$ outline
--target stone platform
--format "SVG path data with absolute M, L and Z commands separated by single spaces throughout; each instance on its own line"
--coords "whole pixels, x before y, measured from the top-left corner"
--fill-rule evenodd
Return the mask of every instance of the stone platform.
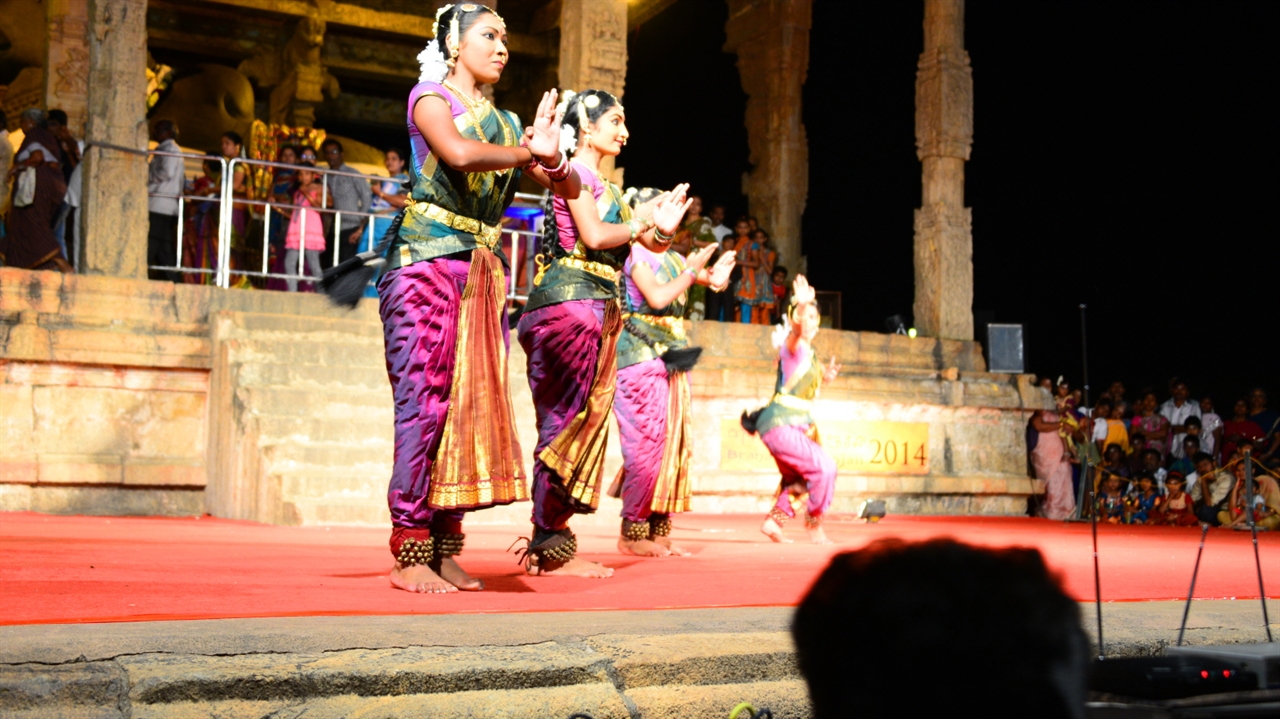
M 367 299 L 351 312 L 332 308 L 321 296 L 241 290 L 0 268 L 0 509 L 62 513 L 214 516 L 301 525 L 385 524 L 387 517 L 384 494 L 392 453 L 392 413 L 375 302 Z M 838 380 L 826 386 L 815 410 L 826 445 L 841 463 L 833 511 L 852 511 L 864 497 L 883 498 L 895 513 L 1021 515 L 1029 495 L 1042 490 L 1026 476 L 1024 428 L 1028 413 L 1050 401 L 1026 376 L 987 373 L 977 343 L 826 330 L 815 342 L 820 356 L 836 355 L 844 368 Z M 761 444 L 737 427 L 737 416 L 766 402 L 774 386 L 774 356 L 767 327 L 698 321 L 688 327 L 694 343 L 706 350 L 692 379 L 695 425 L 695 510 L 711 512 L 757 512 L 767 507 L 777 486 L 777 472 Z M 513 344 L 510 365 L 518 429 L 527 460 L 535 443 L 534 418 L 520 347 Z M 528 509 L 514 506 L 483 513 L 476 520 L 500 523 L 522 520 Z M 611 443 L 606 475 L 612 477 L 622 462 L 616 441 Z M 596 521 L 615 522 L 616 500 L 606 499 Z
M 396 717 L 418 715 L 450 719 L 475 716 L 561 719 L 582 710 L 599 719 L 723 719 L 739 701 L 772 708 L 775 717 L 810 717 L 805 686 L 797 671 L 788 630 L 792 609 L 778 607 L 664 611 L 425 616 L 332 617 L 0 627 L 0 713 L 7 717 L 225 717 Z M 1107 656 L 1157 655 L 1176 638 L 1182 607 L 1178 601 L 1104 604 Z M 1186 642 L 1195 645 L 1262 641 L 1256 601 L 1197 601 Z M 1092 637 L 1093 605 L 1081 604 L 1083 624 Z

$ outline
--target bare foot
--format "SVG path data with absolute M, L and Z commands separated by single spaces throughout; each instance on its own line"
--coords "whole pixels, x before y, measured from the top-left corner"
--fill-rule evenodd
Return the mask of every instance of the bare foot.
M 669 537 L 663 536 L 658 536 L 653 539 L 654 542 L 664 547 L 674 556 L 692 556 L 692 553 L 673 543 Z
M 444 580 L 426 565 L 415 565 L 404 567 L 397 564 L 390 576 L 392 586 L 406 591 L 418 593 L 450 593 L 458 591 L 457 587 Z
M 439 575 L 447 582 L 451 584 L 459 590 L 466 591 L 480 591 L 485 588 L 482 581 L 474 578 L 459 566 L 452 556 L 441 559 Z
M 821 545 L 833 544 L 832 540 L 827 537 L 823 528 L 819 524 L 819 526 L 807 529 L 807 530 L 811 543 Z
M 539 570 L 537 566 L 531 566 L 528 570 L 529 575 L 552 576 L 571 576 L 593 578 L 607 578 L 613 575 L 613 569 L 581 558 L 576 557 L 552 570 Z
M 760 531 L 770 538 L 773 541 L 777 543 L 791 543 L 794 541 L 785 537 L 781 526 L 774 520 L 770 516 L 761 526 Z
M 666 547 L 654 540 L 645 539 L 641 540 L 630 540 L 624 537 L 620 537 L 617 545 L 619 552 L 625 555 L 659 557 L 669 556 L 672 552 Z

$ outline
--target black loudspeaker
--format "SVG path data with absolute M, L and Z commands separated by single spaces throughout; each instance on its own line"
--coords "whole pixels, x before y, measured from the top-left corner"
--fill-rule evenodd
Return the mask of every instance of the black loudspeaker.
M 987 363 L 989 372 L 1012 373 L 1024 373 L 1025 367 L 1023 345 L 1023 326 L 1019 324 L 1006 324 L 988 323 L 987 327 Z

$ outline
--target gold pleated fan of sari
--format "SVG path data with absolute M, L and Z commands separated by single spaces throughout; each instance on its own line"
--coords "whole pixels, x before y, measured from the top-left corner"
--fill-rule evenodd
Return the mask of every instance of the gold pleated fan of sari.
M 460 307 L 454 369 L 448 410 L 440 446 L 432 467 L 428 495 L 428 506 L 438 509 L 479 508 L 529 499 L 508 387 L 507 356 L 500 323 L 507 321 L 504 312 L 505 286 L 502 262 L 495 254 L 483 247 L 472 251 L 470 268 Z
M 692 455 L 691 398 L 686 372 L 679 371 L 669 373 L 669 396 L 663 454 L 650 508 L 653 513 L 665 514 L 690 511 L 692 482 L 690 476 L 690 467 Z

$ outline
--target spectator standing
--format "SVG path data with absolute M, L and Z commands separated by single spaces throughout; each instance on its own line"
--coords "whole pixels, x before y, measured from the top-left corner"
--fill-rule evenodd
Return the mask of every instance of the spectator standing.
M 1140 406 L 1135 406 L 1135 415 L 1132 421 L 1131 426 L 1134 431 L 1141 431 L 1146 438 L 1146 447 L 1158 452 L 1162 460 L 1169 453 L 1170 425 L 1168 418 L 1157 412 L 1157 399 L 1154 392 L 1147 392 L 1141 401 Z
M 1193 416 L 1199 418 L 1201 413 L 1198 401 L 1188 399 L 1189 390 L 1185 382 L 1178 380 L 1173 385 L 1171 398 L 1161 405 L 1160 414 L 1169 420 L 1170 432 L 1169 454 L 1174 458 L 1183 458 L 1182 440 L 1186 433 L 1186 420 Z
M 46 129 L 47 117 L 42 110 L 32 108 L 21 113 L 20 124 L 24 132 L 24 139 L 16 154 L 8 175 L 13 181 L 10 209 L 6 226 L 6 235 L 0 241 L 0 261 L 7 266 L 24 269 L 54 269 L 65 272 L 73 271 L 62 253 L 53 231 L 54 222 L 65 197 L 66 183 L 59 166 L 59 145 L 57 139 Z M 33 188 L 29 198 L 19 193 L 25 188 Z
M 346 213 L 368 212 L 372 204 L 372 192 L 369 180 L 357 176 L 332 175 L 327 178 L 329 193 L 333 198 L 333 206 L 342 216 L 338 234 L 340 238 L 338 250 L 339 262 L 355 255 L 368 218 L 362 215 Z M 356 170 L 345 163 L 343 145 L 336 139 L 327 139 L 322 143 L 321 151 L 330 168 L 337 172 L 358 174 Z
M 320 256 L 326 248 L 326 241 L 322 219 L 316 208 L 323 206 L 324 202 L 333 203 L 333 197 L 323 198 L 323 190 L 312 165 L 303 162 L 296 171 L 292 204 L 299 206 L 292 214 L 285 241 L 285 269 L 288 274 L 303 274 L 299 264 L 299 251 L 304 254 L 307 267 L 312 277 L 321 276 Z M 298 280 L 292 277 L 286 280 L 290 292 L 297 292 Z
M 732 321 L 735 313 L 734 296 L 734 284 L 740 271 L 735 266 L 728 285 L 722 290 L 717 292 L 708 287 L 706 292 L 707 306 L 705 319 L 715 321 Z M 735 251 L 736 237 L 731 234 L 720 242 L 721 252 L 716 258 Z
M 374 244 L 378 241 L 390 226 L 395 215 L 407 205 L 408 195 L 403 186 L 410 178 L 405 170 L 406 157 L 403 151 L 393 148 L 386 151 L 384 157 L 384 165 L 388 172 L 389 178 L 383 181 L 370 183 L 373 196 L 369 209 L 377 215 L 374 219 Z
M 1223 443 L 1220 455 L 1223 462 L 1228 461 L 1234 453 L 1238 445 L 1243 441 L 1258 443 L 1262 441 L 1265 435 L 1264 430 L 1249 417 L 1249 405 L 1243 398 L 1233 404 L 1233 415 L 1230 421 L 1224 422 L 1223 429 Z
M 724 224 L 725 214 L 725 207 L 722 205 L 712 205 L 708 216 L 712 224 L 712 231 L 716 238 L 717 242 L 722 242 L 725 238 L 734 234 L 733 230 Z
M 272 178 L 271 197 L 273 202 L 279 205 L 291 205 L 296 167 L 300 160 L 298 148 L 292 145 L 282 145 L 277 151 L 275 162 L 290 166 L 272 168 Z M 267 219 L 270 223 L 268 255 L 268 267 L 272 274 L 284 274 L 286 270 L 284 260 L 284 241 L 293 211 L 287 207 L 272 206 L 267 214 Z M 287 282 L 281 278 L 271 277 L 266 279 L 266 289 L 273 290 L 287 289 Z
M 1066 456 L 1064 439 L 1058 434 L 1063 427 L 1060 416 L 1056 412 L 1044 410 L 1032 415 L 1032 426 L 1039 435 L 1031 457 L 1037 478 L 1045 483 L 1045 499 L 1039 514 L 1051 519 L 1060 520 L 1069 516 L 1075 508 L 1076 503 L 1072 488 L 1072 469 Z
M 9 132 L 7 128 L 7 115 L 0 108 L 0 236 L 4 236 L 3 227 L 3 221 L 6 217 L 10 206 L 10 195 L 8 191 L 9 183 L 9 174 L 14 158 L 14 152 L 9 139 Z
M 772 273 L 772 292 L 774 299 L 772 311 L 771 324 L 777 324 L 781 322 L 782 314 L 787 305 L 787 300 L 789 293 L 787 284 L 789 273 L 785 266 L 775 266 Z
M 176 267 L 177 258 L 176 249 L 178 241 L 178 208 L 184 185 L 185 177 L 183 158 L 174 156 L 152 155 L 148 168 L 148 205 L 149 221 L 148 244 L 148 266 Z M 151 138 L 157 142 L 156 151 L 176 153 L 181 151 L 177 143 L 178 127 L 172 120 L 162 119 L 154 125 Z M 155 270 L 148 268 L 149 278 L 156 280 L 180 281 L 178 272 L 169 270 Z
M 680 230 L 676 234 L 671 249 L 686 256 L 703 248 L 719 244 L 712 230 L 713 224 L 707 217 L 702 216 L 702 199 L 696 195 L 689 197 L 690 203 Z M 688 290 L 685 317 L 691 320 L 702 320 L 706 314 L 707 294 L 708 288 L 695 282 Z
M 251 287 L 247 276 L 234 272 L 243 267 L 250 219 L 250 206 L 245 202 L 233 201 L 231 210 L 230 235 L 231 240 L 228 255 L 230 260 L 228 269 L 232 272 L 231 286 L 244 289 Z M 237 132 L 229 131 L 220 137 L 220 153 L 228 162 L 245 157 L 243 139 Z M 242 164 L 235 167 L 231 173 L 230 184 L 232 195 L 236 200 L 249 198 L 250 186 L 246 166 Z M 217 265 L 219 238 L 214 240 L 214 267 Z
M 1206 395 L 1200 400 L 1201 416 L 1201 431 L 1200 435 L 1202 450 L 1214 456 L 1222 446 L 1224 420 L 1215 412 L 1213 402 L 1210 396 Z

